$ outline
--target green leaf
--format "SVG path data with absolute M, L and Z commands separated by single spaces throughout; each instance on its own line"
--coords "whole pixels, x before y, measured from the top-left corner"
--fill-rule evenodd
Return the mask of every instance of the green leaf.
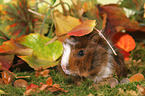
M 134 11 L 139 11 L 145 2 L 144 0 L 125 0 L 121 1 L 121 4 L 119 4 L 123 7 L 130 9 Z
M 50 0 L 51 4 L 52 5 L 57 1 L 55 0 Z
M 35 69 L 36 70 L 37 70 L 41 67 L 45 68 L 43 69 L 47 68 L 52 67 L 58 64 L 59 62 L 58 61 L 54 62 L 48 59 L 44 58 L 45 59 L 37 57 L 33 54 L 34 55 L 28 56 L 18 56 L 30 65 L 29 66 Z
M 1 46 L 3 42 L 6 41 L 4 36 L 2 36 L 4 35 L 0 33 L 0 44 Z
M 25 36 L 16 40 L 16 42 L 17 42 L 30 48 L 33 49 L 33 54 L 30 56 L 20 56 L 20 58 L 21 58 L 27 62 L 31 67 L 35 69 L 40 68 L 40 66 L 44 68 L 52 67 L 53 66 L 57 64 L 59 62 L 54 62 L 61 56 L 63 49 L 63 47 L 61 42 L 57 41 L 54 42 L 50 44 L 46 45 L 45 44 L 50 40 L 52 39 L 42 36 L 44 35 L 36 34 L 31 34 L 26 36 Z

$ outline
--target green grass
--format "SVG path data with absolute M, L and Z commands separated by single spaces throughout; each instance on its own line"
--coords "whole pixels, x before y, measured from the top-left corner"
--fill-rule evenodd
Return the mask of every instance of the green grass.
M 117 95 L 122 96 L 126 96 L 122 94 L 124 93 L 118 93 L 120 92 L 119 89 L 121 88 L 124 92 L 132 90 L 138 93 L 138 90 L 136 86 L 139 84 L 140 85 L 145 86 L 145 81 L 135 82 L 127 84 L 118 85 L 114 88 L 112 88 L 108 85 L 98 84 L 94 84 L 90 81 L 88 80 L 84 82 L 80 82 L 82 83 L 78 86 L 74 85 L 76 84 L 69 83 L 70 78 L 65 78 L 61 73 L 57 72 L 53 69 L 50 70 L 50 75 L 53 79 L 53 84 L 60 84 L 61 88 L 68 91 L 67 93 L 63 92 L 59 92 L 53 93 L 49 92 L 47 93 L 44 91 L 43 91 L 39 93 L 34 93 L 33 96 L 57 96 L 55 95 L 62 96 L 86 96 L 91 94 L 92 95 L 96 96 L 96 95 L 113 96 Z M 1 85 L 0 91 L 1 90 L 2 90 L 9 94 L 5 95 L 8 96 L 22 96 L 23 94 L 26 90 L 26 88 L 21 88 L 15 87 L 11 85 Z M 24 79 L 27 81 L 28 81 L 29 84 L 32 83 L 39 85 L 41 83 L 39 82 L 46 83 L 46 79 L 49 77 L 44 77 L 40 76 L 36 78 L 35 76 L 35 72 L 20 72 L 16 74 L 20 75 L 18 76 L 23 75 L 21 76 L 28 75 L 32 77 Z

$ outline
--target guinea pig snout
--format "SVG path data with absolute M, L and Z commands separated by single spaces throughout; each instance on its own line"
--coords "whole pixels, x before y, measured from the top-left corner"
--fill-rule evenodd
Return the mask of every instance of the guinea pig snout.
M 70 71 L 69 71 L 67 66 L 63 65 L 61 66 L 63 70 L 66 74 L 70 74 Z

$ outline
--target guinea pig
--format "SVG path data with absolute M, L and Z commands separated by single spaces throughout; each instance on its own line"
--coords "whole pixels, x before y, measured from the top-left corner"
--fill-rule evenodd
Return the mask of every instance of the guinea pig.
M 63 54 L 61 60 L 60 65 L 65 74 L 73 76 L 76 76 L 88 78 L 94 81 L 95 82 L 99 82 L 113 75 L 115 70 L 116 73 L 119 78 L 122 76 L 126 76 L 127 74 L 126 68 L 124 64 L 124 59 L 122 55 L 116 50 L 117 54 L 117 56 L 113 54 L 112 50 L 110 48 L 104 39 L 100 36 L 99 36 L 97 32 L 90 32 L 92 33 L 82 36 L 78 37 L 74 36 L 71 36 L 65 40 L 64 39 L 63 46 L 64 49 Z

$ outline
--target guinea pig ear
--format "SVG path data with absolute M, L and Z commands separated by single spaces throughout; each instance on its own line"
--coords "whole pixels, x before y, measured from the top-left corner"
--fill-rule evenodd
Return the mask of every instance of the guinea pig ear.
M 70 38 L 66 39 L 66 41 L 65 42 L 71 45 L 75 45 L 77 42 L 77 41 L 76 37 L 72 36 Z
M 100 37 L 97 32 L 92 32 L 89 34 L 89 38 L 88 39 L 92 42 L 97 43 L 100 38 Z
M 125 65 L 124 64 L 124 59 L 122 55 L 122 53 L 121 55 L 118 51 L 117 55 L 118 54 L 116 57 L 115 55 L 113 56 L 116 62 L 116 66 L 115 66 L 117 74 L 117 75 L 120 79 L 122 76 L 125 77 L 127 76 L 127 69 Z

